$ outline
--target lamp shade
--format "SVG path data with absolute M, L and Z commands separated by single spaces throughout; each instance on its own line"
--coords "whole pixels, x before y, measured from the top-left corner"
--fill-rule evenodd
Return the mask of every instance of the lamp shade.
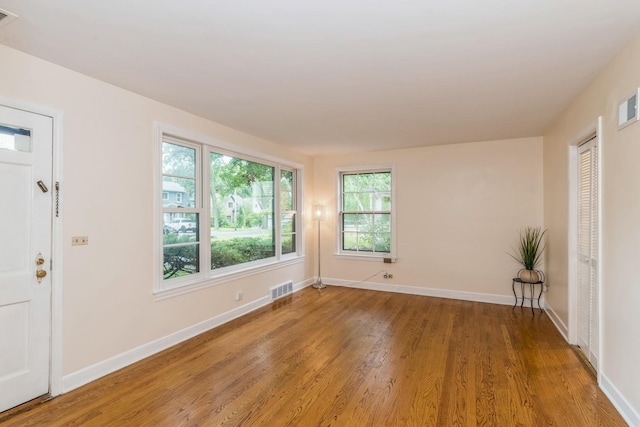
M 314 220 L 323 220 L 325 216 L 325 206 L 322 204 L 313 204 L 312 216 Z

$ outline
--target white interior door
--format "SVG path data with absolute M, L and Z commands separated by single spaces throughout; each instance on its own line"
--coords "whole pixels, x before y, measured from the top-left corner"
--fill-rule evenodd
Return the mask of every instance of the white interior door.
M 594 138 L 578 147 L 578 290 L 578 344 L 593 366 L 597 367 L 599 333 L 598 286 L 598 157 L 596 139 Z
M 0 412 L 50 392 L 51 284 L 50 265 L 52 245 L 51 239 L 52 217 L 52 163 L 53 133 L 52 118 L 0 105 L 0 198 L 2 205 L 0 212 Z M 38 270 L 47 276 L 37 279 Z M 37 259 L 43 262 L 37 266 Z

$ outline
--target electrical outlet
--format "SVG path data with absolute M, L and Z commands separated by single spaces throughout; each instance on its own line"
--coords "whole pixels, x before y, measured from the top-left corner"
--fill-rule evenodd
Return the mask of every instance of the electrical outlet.
M 243 295 L 242 291 L 238 291 L 236 294 L 235 299 L 237 301 L 241 301 L 243 299 Z
M 84 245 L 88 245 L 88 236 L 73 236 L 72 239 L 72 243 L 71 241 L 72 246 Z

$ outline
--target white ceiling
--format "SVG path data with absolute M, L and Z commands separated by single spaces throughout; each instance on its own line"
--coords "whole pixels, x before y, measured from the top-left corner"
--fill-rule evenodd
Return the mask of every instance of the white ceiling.
M 312 154 L 418 146 L 534 136 L 539 136 L 628 41 L 640 31 L 640 0 L 183 0 L 0 0 L 0 8 L 19 15 L 18 19 L 0 28 L 0 43 L 257 136 Z

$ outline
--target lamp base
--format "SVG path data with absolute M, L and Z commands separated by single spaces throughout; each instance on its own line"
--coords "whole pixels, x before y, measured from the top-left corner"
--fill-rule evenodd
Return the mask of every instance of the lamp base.
M 319 279 L 312 285 L 313 288 L 318 289 L 322 289 L 326 288 L 326 285 L 323 283 L 321 278 L 317 278 Z

